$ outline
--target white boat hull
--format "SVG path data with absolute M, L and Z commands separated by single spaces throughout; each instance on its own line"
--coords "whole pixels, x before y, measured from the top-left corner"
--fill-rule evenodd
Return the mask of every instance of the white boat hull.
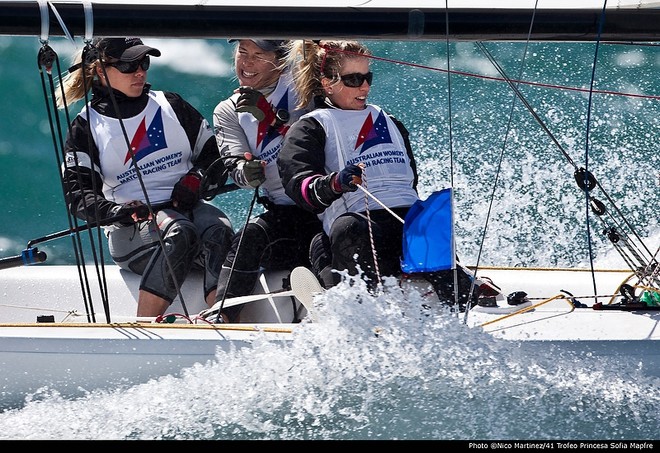
M 125 385 L 134 385 L 166 375 L 178 375 L 182 369 L 214 360 L 218 348 L 241 347 L 249 346 L 257 336 L 266 338 L 271 341 L 283 341 L 290 337 L 293 325 L 246 325 L 120 324 L 111 325 L 105 324 L 40 324 L 36 325 L 0 325 L 0 366 L 3 370 L 0 382 L 0 410 L 22 404 L 26 395 L 32 394 L 43 387 L 55 390 L 66 396 L 81 396 L 84 392 L 102 388 L 116 388 Z
M 261 277 L 255 293 L 267 293 L 265 297 L 246 304 L 241 314 L 242 324 L 213 324 L 214 316 L 207 320 L 195 319 L 196 315 L 207 308 L 203 295 L 201 275 L 192 274 L 182 287 L 186 308 L 177 297 L 167 314 L 175 314 L 175 323 L 154 323 L 150 318 L 136 323 L 138 276 L 121 270 L 116 266 L 105 266 L 110 312 L 110 325 L 98 296 L 98 284 L 90 281 L 94 310 L 88 315 L 82 298 L 78 273 L 75 266 L 32 266 L 2 270 L 0 275 L 0 366 L 3 372 L 0 376 L 0 410 L 21 404 L 26 396 L 46 386 L 68 396 L 75 396 L 99 388 L 114 388 L 123 384 L 133 385 L 166 375 L 176 375 L 184 368 L 214 359 L 218 349 L 248 346 L 258 336 L 277 341 L 287 339 L 298 322 L 307 315 L 304 307 L 291 296 L 276 294 L 283 289 L 283 280 L 288 274 L 280 272 Z M 87 271 L 88 275 L 97 275 L 91 266 Z
M 140 277 L 135 274 L 125 271 L 114 265 L 108 265 L 104 267 L 110 310 L 110 319 L 107 318 L 100 297 L 99 285 L 95 279 L 96 271 L 90 265 L 86 270 L 90 283 L 91 304 L 88 299 L 87 305 L 92 307 L 89 316 L 83 297 L 79 275 L 76 266 L 48 266 L 44 265 L 1 270 L 0 276 L 0 322 L 36 323 L 40 316 L 52 316 L 54 322 L 128 322 L 136 320 L 138 290 Z M 293 322 L 300 319 L 304 312 L 300 304 L 295 305 L 290 296 L 279 297 L 274 294 L 261 301 L 247 304 L 241 315 L 242 322 L 261 322 L 272 323 Z M 204 299 L 201 274 L 192 273 L 182 286 L 181 291 L 184 297 L 184 303 L 177 297 L 169 309 L 168 313 L 192 316 L 207 308 Z M 277 272 L 261 278 L 254 292 L 271 294 L 284 289 L 283 280 L 288 274 L 284 272 Z M 302 310 L 297 316 L 294 310 Z
M 135 316 L 138 278 L 113 266 L 106 267 L 112 324 L 105 323 L 105 314 L 99 306 L 95 311 L 96 324 L 88 321 L 81 299 L 77 272 L 73 266 L 33 266 L 27 268 L 4 270 L 0 283 L 0 366 L 3 370 L 0 380 L 0 410 L 22 404 L 26 396 L 45 386 L 66 395 L 74 396 L 99 388 L 112 388 L 140 383 L 166 375 L 177 375 L 182 369 L 215 359 L 218 348 L 247 347 L 258 337 L 274 341 L 287 341 L 307 313 L 298 300 L 275 293 L 283 289 L 283 272 L 262 278 L 257 292 L 268 294 L 262 299 L 248 303 L 243 311 L 241 324 L 214 324 L 194 318 L 204 307 L 200 280 L 194 275 L 183 289 L 189 316 L 182 316 L 183 308 L 177 300 L 170 313 L 178 313 L 175 323 L 137 323 Z M 483 329 L 497 338 L 511 341 L 530 354 L 553 347 L 581 354 L 616 357 L 633 364 L 639 363 L 641 371 L 651 376 L 660 376 L 660 310 L 629 311 L 574 308 L 565 297 L 564 291 L 569 291 L 585 304 L 592 305 L 594 300 L 587 296 L 592 285 L 591 272 L 566 270 L 495 269 L 489 268 L 478 274 L 492 278 L 504 294 L 524 288 L 531 299 L 526 305 L 510 306 L 500 297 L 497 307 L 475 307 L 469 311 L 466 321 L 469 326 Z M 596 282 L 612 291 L 631 276 L 627 271 L 596 273 Z M 414 281 L 403 284 L 405 290 L 415 290 L 428 295 L 430 305 L 439 303 L 427 283 Z M 55 322 L 35 322 L 38 317 L 52 316 Z M 600 298 L 605 304 L 612 300 L 609 296 Z
M 530 302 L 515 306 L 510 305 L 500 296 L 495 307 L 474 306 L 468 313 L 458 313 L 458 318 L 472 328 L 481 328 L 496 338 L 510 341 L 531 354 L 553 348 L 559 348 L 563 351 L 600 357 L 616 357 L 619 362 L 637 365 L 644 375 L 660 377 L 660 307 L 635 310 L 612 309 L 620 306 L 619 287 L 623 284 L 633 284 L 631 271 L 620 270 L 600 270 L 592 274 L 589 270 L 567 269 L 483 268 L 476 274 L 480 278 L 487 277 L 497 284 L 505 295 L 523 289 L 527 294 Z M 430 286 L 415 282 L 414 286 L 422 293 L 431 293 Z M 571 303 L 569 293 L 586 307 L 577 308 Z M 594 283 L 600 297 L 594 297 Z M 596 303 L 602 304 L 602 309 L 593 309 Z M 430 297 L 430 306 L 437 299 Z

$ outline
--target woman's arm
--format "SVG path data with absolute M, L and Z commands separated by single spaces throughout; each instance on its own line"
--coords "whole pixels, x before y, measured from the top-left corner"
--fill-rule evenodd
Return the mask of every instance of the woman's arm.
M 286 135 L 278 157 L 278 167 L 286 194 L 302 208 L 317 213 L 321 212 L 341 196 L 341 192 L 333 191 L 332 182 L 337 173 L 326 174 L 325 167 L 325 148 L 326 138 L 324 130 L 318 121 L 312 118 L 303 118 L 293 124 Z

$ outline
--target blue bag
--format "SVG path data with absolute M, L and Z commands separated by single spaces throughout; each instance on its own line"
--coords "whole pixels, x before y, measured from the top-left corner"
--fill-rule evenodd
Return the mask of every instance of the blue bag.
M 403 233 L 403 256 L 401 262 L 401 268 L 404 273 L 429 272 L 452 269 L 455 267 L 455 253 L 452 188 L 448 188 L 431 194 L 426 200 L 419 200 L 412 205 L 404 220 Z

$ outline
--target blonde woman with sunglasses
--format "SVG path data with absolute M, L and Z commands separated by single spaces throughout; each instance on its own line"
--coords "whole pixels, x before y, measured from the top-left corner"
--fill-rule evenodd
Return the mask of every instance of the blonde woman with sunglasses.
M 278 166 L 286 193 L 302 207 L 318 214 L 323 223 L 324 232 L 315 237 L 310 248 L 312 268 L 326 288 L 340 282 L 340 274 L 332 271 L 347 271 L 351 275 L 357 275 L 360 270 L 369 288 L 373 291 L 380 284 L 379 277 L 401 275 L 403 221 L 410 208 L 418 199 L 416 165 L 407 130 L 402 123 L 379 107 L 367 102 L 372 84 L 376 79 L 370 69 L 370 51 L 357 41 L 305 41 L 290 53 L 290 60 L 299 61 L 293 76 L 302 104 L 313 98 L 316 109 L 299 119 L 288 132 L 278 160 Z M 431 283 L 440 298 L 450 305 L 455 303 L 453 270 L 418 274 Z M 458 303 L 466 304 L 471 290 L 471 276 L 458 268 Z M 474 304 L 480 295 L 476 289 L 472 295 Z M 358 184 L 365 190 L 358 192 Z
M 402 223 L 373 199 L 368 200 L 369 206 L 367 214 L 364 195 L 355 184 L 362 184 L 372 195 L 403 219 L 413 202 L 418 201 L 416 166 L 406 128 L 397 120 L 378 106 L 368 103 L 369 90 L 376 79 L 370 69 L 370 52 L 363 44 L 353 41 L 305 41 L 298 44 L 289 57 L 297 62 L 293 77 L 302 104 L 314 100 L 315 109 L 290 127 L 278 160 L 278 166 L 286 192 L 300 206 L 317 214 L 322 221 L 325 234 L 318 235 L 312 245 L 313 269 L 327 288 L 339 282 L 339 275 L 330 270 L 348 270 L 351 275 L 357 275 L 358 267 L 364 272 L 363 277 L 372 288 L 379 284 L 377 275 L 400 275 L 400 257 L 402 253 Z

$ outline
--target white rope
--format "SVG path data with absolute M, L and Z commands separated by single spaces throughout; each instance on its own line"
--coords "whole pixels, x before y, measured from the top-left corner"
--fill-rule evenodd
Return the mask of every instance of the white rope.
M 48 2 L 48 3 L 53 11 L 67 39 L 75 46 L 75 41 L 70 33 L 63 20 L 61 16 L 52 2 Z
M 40 42 L 44 45 L 48 43 L 49 33 L 49 21 L 48 6 L 45 0 L 39 0 L 38 2 L 40 10 L 41 22 L 41 29 Z
M 405 224 L 405 223 L 404 219 L 403 219 L 393 211 L 385 205 L 377 198 L 366 189 L 363 185 L 357 183 L 357 187 L 363 191 L 364 193 L 370 197 L 382 207 L 391 214 L 398 220 L 403 224 Z

